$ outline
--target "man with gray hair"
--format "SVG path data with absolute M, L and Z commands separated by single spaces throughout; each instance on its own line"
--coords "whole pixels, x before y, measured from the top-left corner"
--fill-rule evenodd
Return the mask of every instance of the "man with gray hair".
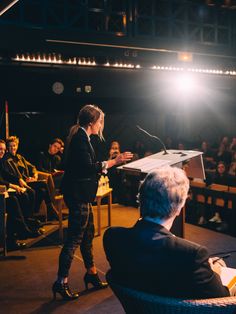
M 220 266 L 218 262 L 213 263 L 206 248 L 200 245 L 175 236 L 169 231 L 176 217 L 180 214 L 181 210 L 185 203 L 188 194 L 189 182 L 183 170 L 173 167 L 166 166 L 158 169 L 148 174 L 140 187 L 139 194 L 141 217 L 132 228 L 112 227 L 106 230 L 103 240 L 105 252 L 111 267 L 111 273 L 114 280 L 122 285 L 154 294 L 176 297 L 193 298 L 205 298 L 229 296 L 228 288 L 222 285 L 220 277 Z

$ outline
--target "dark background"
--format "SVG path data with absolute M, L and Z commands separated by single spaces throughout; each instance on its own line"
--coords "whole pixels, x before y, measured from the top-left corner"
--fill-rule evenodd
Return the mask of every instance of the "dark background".
M 142 140 L 154 151 L 160 150 L 160 144 L 151 141 L 136 129 L 137 124 L 164 140 L 170 135 L 176 143 L 182 141 L 189 148 L 196 148 L 203 139 L 207 139 L 213 144 L 218 142 L 220 137 L 227 135 L 231 137 L 236 135 L 235 118 L 235 97 L 236 85 L 235 76 L 206 74 L 193 74 L 198 83 L 195 94 L 186 96 L 175 91 L 174 82 L 180 73 L 173 71 L 156 71 L 151 69 L 152 65 L 191 67 L 197 68 L 227 70 L 233 71 L 236 67 L 235 61 L 236 25 L 236 11 L 232 1 L 157 1 L 151 0 L 147 3 L 143 1 L 24 1 L 19 2 L 0 17 L 0 85 L 1 137 L 5 138 L 5 128 L 4 105 L 6 100 L 9 105 L 9 117 L 10 135 L 18 135 L 21 141 L 19 150 L 33 160 L 38 151 L 46 148 L 51 138 L 60 137 L 65 140 L 71 125 L 75 123 L 78 112 L 85 103 L 93 103 L 99 105 L 106 114 L 104 131 L 106 142 L 101 145 L 94 139 L 95 145 L 99 147 L 98 155 L 105 158 L 109 143 L 113 140 L 119 140 L 123 149 L 132 150 L 135 140 Z M 63 60 L 74 57 L 95 60 L 98 66 L 38 64 L 14 61 L 15 54 L 34 55 L 32 54 L 60 55 Z M 106 61 L 124 63 L 141 64 L 141 69 L 104 68 Z M 193 55 L 193 60 L 187 64 L 177 58 L 180 51 L 190 51 Z M 52 90 L 53 82 L 61 82 L 64 86 L 64 92 L 57 96 Z M 46 41 L 53 38 L 67 43 L 53 43 Z M 85 85 L 91 85 L 92 89 L 91 93 L 85 93 Z M 75 91 L 80 86 L 81 92 Z M 77 42 L 72 44 L 67 41 Z

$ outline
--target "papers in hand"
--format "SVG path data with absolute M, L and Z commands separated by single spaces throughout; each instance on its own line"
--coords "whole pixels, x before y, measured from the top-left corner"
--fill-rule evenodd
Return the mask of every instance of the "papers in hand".
M 231 296 L 236 296 L 236 270 L 235 268 L 225 267 L 221 267 L 221 273 L 220 277 L 223 285 L 228 287 Z

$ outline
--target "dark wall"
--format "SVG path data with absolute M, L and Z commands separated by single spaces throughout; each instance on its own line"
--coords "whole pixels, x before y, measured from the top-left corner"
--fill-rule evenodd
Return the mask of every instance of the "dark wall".
M 212 142 L 217 141 L 220 136 L 225 134 L 231 136 L 236 135 L 235 116 L 235 79 L 229 77 L 212 75 L 195 75 L 198 83 L 194 95 L 183 96 L 175 90 L 174 82 L 178 77 L 179 73 L 173 72 L 160 72 L 149 70 L 126 70 L 95 68 L 51 67 L 42 67 L 5 66 L 0 68 L 0 95 L 1 109 L 3 113 L 5 100 L 9 102 L 10 134 L 17 134 L 21 140 L 20 150 L 34 157 L 40 149 L 46 148 L 49 140 L 54 137 L 60 137 L 65 140 L 70 126 L 75 123 L 78 112 L 85 103 L 96 103 L 106 112 L 105 131 L 106 143 L 101 146 L 99 155 L 105 155 L 109 143 L 113 140 L 120 140 L 123 149 L 131 149 L 136 139 L 149 142 L 136 128 L 137 124 L 164 139 L 169 135 L 177 140 L 183 140 L 189 148 L 206 138 Z M 60 95 L 53 94 L 52 85 L 55 81 L 63 82 L 65 91 Z M 84 91 L 85 85 L 92 85 L 92 92 L 88 94 Z M 2 114 L 1 137 L 4 137 L 4 117 Z M 160 150 L 160 144 L 148 143 L 155 150 Z M 76 92 L 76 87 L 81 87 L 81 93 Z

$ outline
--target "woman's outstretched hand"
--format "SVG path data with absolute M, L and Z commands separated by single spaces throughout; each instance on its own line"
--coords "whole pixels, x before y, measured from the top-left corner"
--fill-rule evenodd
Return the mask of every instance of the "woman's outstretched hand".
M 133 158 L 133 154 L 130 152 L 124 152 L 118 155 L 117 156 L 115 159 L 116 165 L 124 163 L 131 160 Z

